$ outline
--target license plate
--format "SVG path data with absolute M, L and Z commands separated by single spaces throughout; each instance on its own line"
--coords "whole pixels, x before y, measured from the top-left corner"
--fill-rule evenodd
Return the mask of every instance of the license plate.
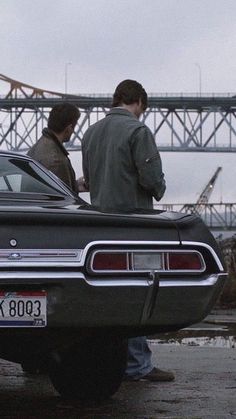
M 47 300 L 45 291 L 39 291 L 33 292 L 0 292 L 0 327 L 45 327 L 47 322 Z

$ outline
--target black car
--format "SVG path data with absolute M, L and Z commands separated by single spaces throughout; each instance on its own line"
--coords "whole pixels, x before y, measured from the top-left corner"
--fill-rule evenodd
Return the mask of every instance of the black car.
M 153 210 L 128 214 L 100 213 L 71 192 L 56 176 L 28 157 L 3 151 L 0 155 L 0 357 L 23 364 L 40 365 L 49 375 L 60 395 L 82 399 L 101 399 L 111 395 L 119 388 L 125 369 L 128 337 L 155 334 L 159 332 L 175 331 L 190 325 L 204 318 L 210 311 L 221 291 L 226 277 L 226 272 L 220 251 L 214 238 L 200 218 L 194 215 Z

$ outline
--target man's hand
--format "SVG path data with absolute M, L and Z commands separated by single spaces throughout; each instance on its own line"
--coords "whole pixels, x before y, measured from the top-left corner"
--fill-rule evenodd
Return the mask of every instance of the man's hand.
M 86 185 L 85 182 L 85 180 L 83 176 L 77 179 L 77 181 L 78 191 L 81 192 L 88 192 L 89 190 Z

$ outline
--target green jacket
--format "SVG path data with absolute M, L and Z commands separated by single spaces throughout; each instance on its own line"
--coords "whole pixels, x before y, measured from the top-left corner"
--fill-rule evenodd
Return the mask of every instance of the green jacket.
M 75 192 L 78 192 L 75 173 L 68 156 L 68 153 L 64 146 L 59 141 L 52 131 L 46 128 L 44 128 L 41 137 L 27 153 L 28 155 L 40 163 L 56 175 Z
M 159 201 L 166 190 L 164 175 L 162 171 L 162 165 L 160 156 L 156 146 L 154 138 L 149 128 L 141 122 L 131 113 L 123 108 L 112 108 L 110 112 L 104 118 L 93 125 L 87 130 L 82 141 L 83 168 L 85 181 L 90 191 L 92 205 L 101 210 L 106 212 L 110 211 L 125 212 L 143 208 L 143 209 L 153 208 L 152 197 Z

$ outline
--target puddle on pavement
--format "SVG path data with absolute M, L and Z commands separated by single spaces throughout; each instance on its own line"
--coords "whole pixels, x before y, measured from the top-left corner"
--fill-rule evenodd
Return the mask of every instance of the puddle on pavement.
M 183 329 L 177 332 L 159 334 L 155 336 L 152 336 L 148 339 L 150 343 L 155 344 L 169 344 L 176 345 L 199 346 L 203 346 L 225 348 L 236 348 L 236 324 L 228 323 L 223 324 L 219 325 L 208 322 L 210 323 L 201 323 L 201 324 L 192 326 L 192 327 Z

